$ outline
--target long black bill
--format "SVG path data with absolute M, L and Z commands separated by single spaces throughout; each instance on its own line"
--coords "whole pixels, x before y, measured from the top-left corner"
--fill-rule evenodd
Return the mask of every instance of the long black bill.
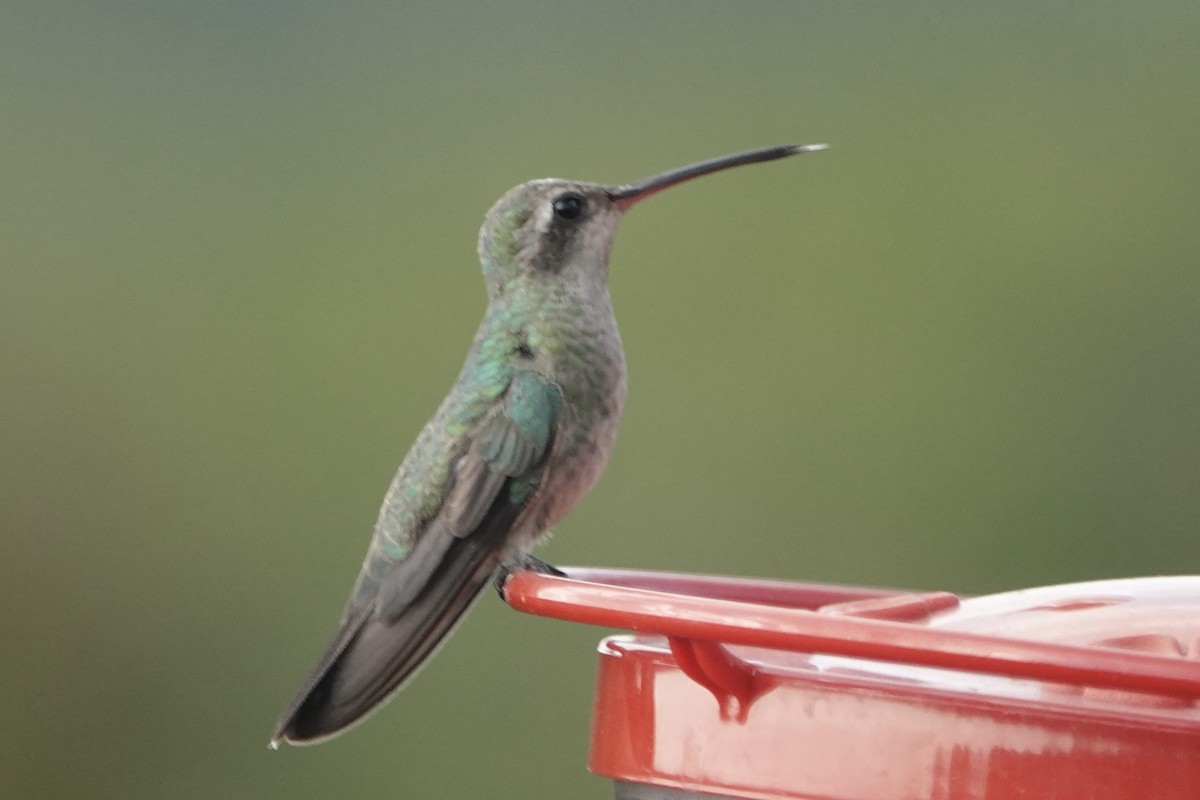
M 763 148 L 725 156 L 669 171 L 637 182 L 619 187 L 609 192 L 609 197 L 623 209 L 662 190 L 694 178 L 733 167 L 779 159 L 801 153 L 828 149 L 827 143 L 806 145 L 787 145 Z

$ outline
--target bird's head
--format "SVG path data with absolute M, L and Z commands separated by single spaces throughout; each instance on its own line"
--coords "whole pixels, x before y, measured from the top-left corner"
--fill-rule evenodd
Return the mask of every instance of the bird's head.
M 825 149 L 827 145 L 789 145 L 744 152 L 676 169 L 631 184 L 613 186 L 556 179 L 541 179 L 524 183 L 507 192 L 489 211 L 479 234 L 479 253 L 491 299 L 502 296 L 518 283 L 551 281 L 583 284 L 605 281 L 614 233 L 623 214 L 639 201 L 681 182 L 736 166 L 781 158 L 803 152 Z

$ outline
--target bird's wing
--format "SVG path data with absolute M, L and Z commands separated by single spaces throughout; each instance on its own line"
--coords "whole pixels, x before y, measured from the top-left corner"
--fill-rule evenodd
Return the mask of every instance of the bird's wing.
M 485 415 L 466 443 L 465 451 L 453 466 L 453 481 L 436 516 L 429 521 L 408 556 L 394 566 L 380 584 L 375 601 L 375 616 L 389 620 L 396 619 L 423 589 L 422 577 L 429 575 L 434 562 L 441 560 L 457 540 L 472 538 L 493 547 L 492 539 L 508 530 L 541 478 L 539 467 L 549 449 L 561 405 L 561 394 L 557 386 L 537 373 L 520 371 L 515 373 L 501 402 Z
M 378 527 L 354 596 L 331 643 L 301 691 L 281 719 L 273 741 L 311 742 L 327 738 L 352 724 L 386 700 L 411 677 L 450 632 L 495 570 L 507 535 L 536 493 L 561 415 L 562 397 L 557 385 L 534 372 L 516 371 L 500 399 L 463 437 L 443 501 L 397 560 L 395 537 Z M 388 515 L 381 514 L 381 527 Z

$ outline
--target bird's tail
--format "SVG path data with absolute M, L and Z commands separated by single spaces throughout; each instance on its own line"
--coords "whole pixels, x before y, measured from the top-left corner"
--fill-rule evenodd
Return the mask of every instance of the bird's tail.
M 401 568 L 426 565 L 403 578 L 410 583 L 411 601 L 398 610 L 381 609 L 377 599 L 349 612 L 307 681 L 280 718 L 270 742 L 273 748 L 283 741 L 298 745 L 318 743 L 352 726 L 395 694 L 414 675 L 452 631 L 498 567 L 500 550 L 493 536 L 452 537 L 439 531 L 437 535 L 422 538 Z

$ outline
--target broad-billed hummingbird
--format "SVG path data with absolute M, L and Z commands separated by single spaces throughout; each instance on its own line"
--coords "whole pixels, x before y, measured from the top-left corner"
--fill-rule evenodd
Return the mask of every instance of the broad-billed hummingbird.
M 537 540 L 590 490 L 601 474 L 613 446 L 626 394 L 625 360 L 607 286 L 608 262 L 616 227 L 625 212 L 637 202 L 673 185 L 727 168 L 823 149 L 825 145 L 791 145 L 760 149 L 706 161 L 619 187 L 555 179 L 533 180 L 508 191 L 487 213 L 477 247 L 487 288 L 488 308 L 454 386 L 408 452 L 386 494 L 365 561 L 332 641 L 277 724 L 270 745 L 319 743 L 356 723 L 401 689 L 450 633 L 494 574 L 499 582 L 514 568 L 553 569 L 529 555 Z

